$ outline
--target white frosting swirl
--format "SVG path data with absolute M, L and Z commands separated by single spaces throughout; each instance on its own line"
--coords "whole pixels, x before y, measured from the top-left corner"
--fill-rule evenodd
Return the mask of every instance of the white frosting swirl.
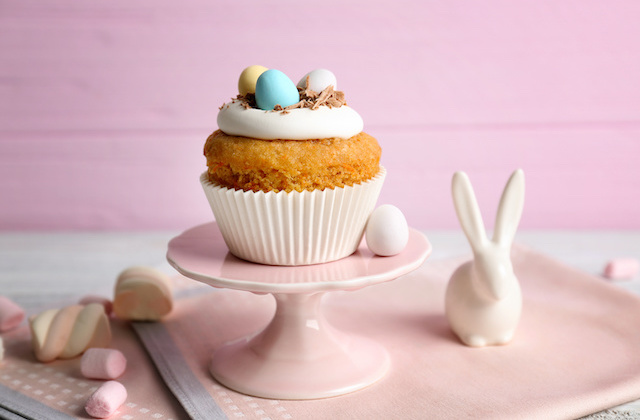
M 326 106 L 322 106 L 314 110 L 307 108 L 299 108 L 290 110 L 286 113 L 275 111 L 267 111 L 256 109 L 246 109 L 238 100 L 224 105 L 218 114 L 217 121 L 218 127 L 228 135 L 242 136 L 268 140 L 273 139 L 300 140 L 330 138 L 334 137 L 347 139 L 361 132 L 363 128 L 363 120 L 357 112 L 346 105 L 330 108 Z

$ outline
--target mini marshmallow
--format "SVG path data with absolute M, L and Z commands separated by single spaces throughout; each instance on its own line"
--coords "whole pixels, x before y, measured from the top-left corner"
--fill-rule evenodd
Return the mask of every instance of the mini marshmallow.
M 633 258 L 617 258 L 609 261 L 606 266 L 603 273 L 604 277 L 611 279 L 630 279 L 634 277 L 640 268 L 640 263 L 637 259 Z
M 108 381 L 104 383 L 90 396 L 85 405 L 85 409 L 88 414 L 95 418 L 106 418 L 114 414 L 117 409 L 127 400 L 127 392 L 125 387 L 120 382 L 114 381 Z
M 158 321 L 172 310 L 173 304 L 170 278 L 164 273 L 149 267 L 132 267 L 123 271 L 118 277 L 115 288 L 115 296 L 113 304 L 113 309 L 116 316 L 121 319 L 140 321 Z
M 8 298 L 0 295 L 0 332 L 5 332 L 10 330 L 16 327 L 21 323 L 25 316 L 24 310 L 19 306 Z
M 78 303 L 82 305 L 86 305 L 92 303 L 98 303 L 104 306 L 105 314 L 110 315 L 113 309 L 113 304 L 111 300 L 107 298 L 101 296 L 93 295 L 87 295 L 82 298 Z
M 100 348 L 91 348 L 86 350 L 82 357 L 80 366 L 82 375 L 91 379 L 101 379 L 103 380 L 114 379 L 122 375 L 126 369 L 127 361 L 123 353 L 116 349 Z

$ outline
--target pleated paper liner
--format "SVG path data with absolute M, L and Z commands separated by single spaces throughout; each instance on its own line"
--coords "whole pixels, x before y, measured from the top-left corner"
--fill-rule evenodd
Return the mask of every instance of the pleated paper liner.
M 379 173 L 368 181 L 342 188 L 297 192 L 256 192 L 231 189 L 209 182 L 206 172 L 202 174 L 200 180 L 226 244 L 232 254 L 240 258 L 257 263 L 276 265 L 305 265 L 329 262 L 348 256 L 354 252 L 361 241 L 368 218 L 375 206 L 386 175 L 386 170 L 381 166 Z

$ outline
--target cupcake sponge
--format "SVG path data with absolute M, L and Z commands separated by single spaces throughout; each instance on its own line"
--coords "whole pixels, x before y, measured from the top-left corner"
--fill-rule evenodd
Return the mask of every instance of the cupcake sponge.
M 228 135 L 217 129 L 205 142 L 204 153 L 207 158 L 208 180 L 224 187 L 247 191 L 284 191 L 289 192 L 351 186 L 374 177 L 380 170 L 379 164 L 381 149 L 375 138 L 363 132 L 348 139 L 333 138 L 297 141 L 298 140 L 264 140 Z

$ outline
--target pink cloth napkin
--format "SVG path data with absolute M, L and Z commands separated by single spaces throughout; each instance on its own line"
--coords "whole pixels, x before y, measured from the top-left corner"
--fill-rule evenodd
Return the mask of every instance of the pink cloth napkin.
M 513 247 L 514 268 L 523 288 L 524 306 L 521 324 L 513 342 L 506 346 L 477 349 L 463 346 L 450 331 L 443 313 L 444 294 L 448 277 L 462 260 L 428 261 L 418 270 L 397 280 L 352 292 L 330 292 L 324 298 L 325 314 L 334 327 L 375 339 L 386 347 L 391 357 L 391 368 L 386 377 L 368 388 L 339 397 L 307 401 L 275 401 L 245 396 L 218 385 L 212 380 L 207 368 L 212 352 L 224 342 L 252 333 L 266 325 L 275 307 L 271 295 L 259 296 L 243 292 L 224 290 L 180 302 L 176 311 L 165 325 L 195 375 L 230 418 L 240 416 L 252 418 L 343 418 L 347 412 L 350 418 L 541 418 L 574 418 L 608 408 L 640 397 L 640 298 L 596 278 L 521 247 Z

